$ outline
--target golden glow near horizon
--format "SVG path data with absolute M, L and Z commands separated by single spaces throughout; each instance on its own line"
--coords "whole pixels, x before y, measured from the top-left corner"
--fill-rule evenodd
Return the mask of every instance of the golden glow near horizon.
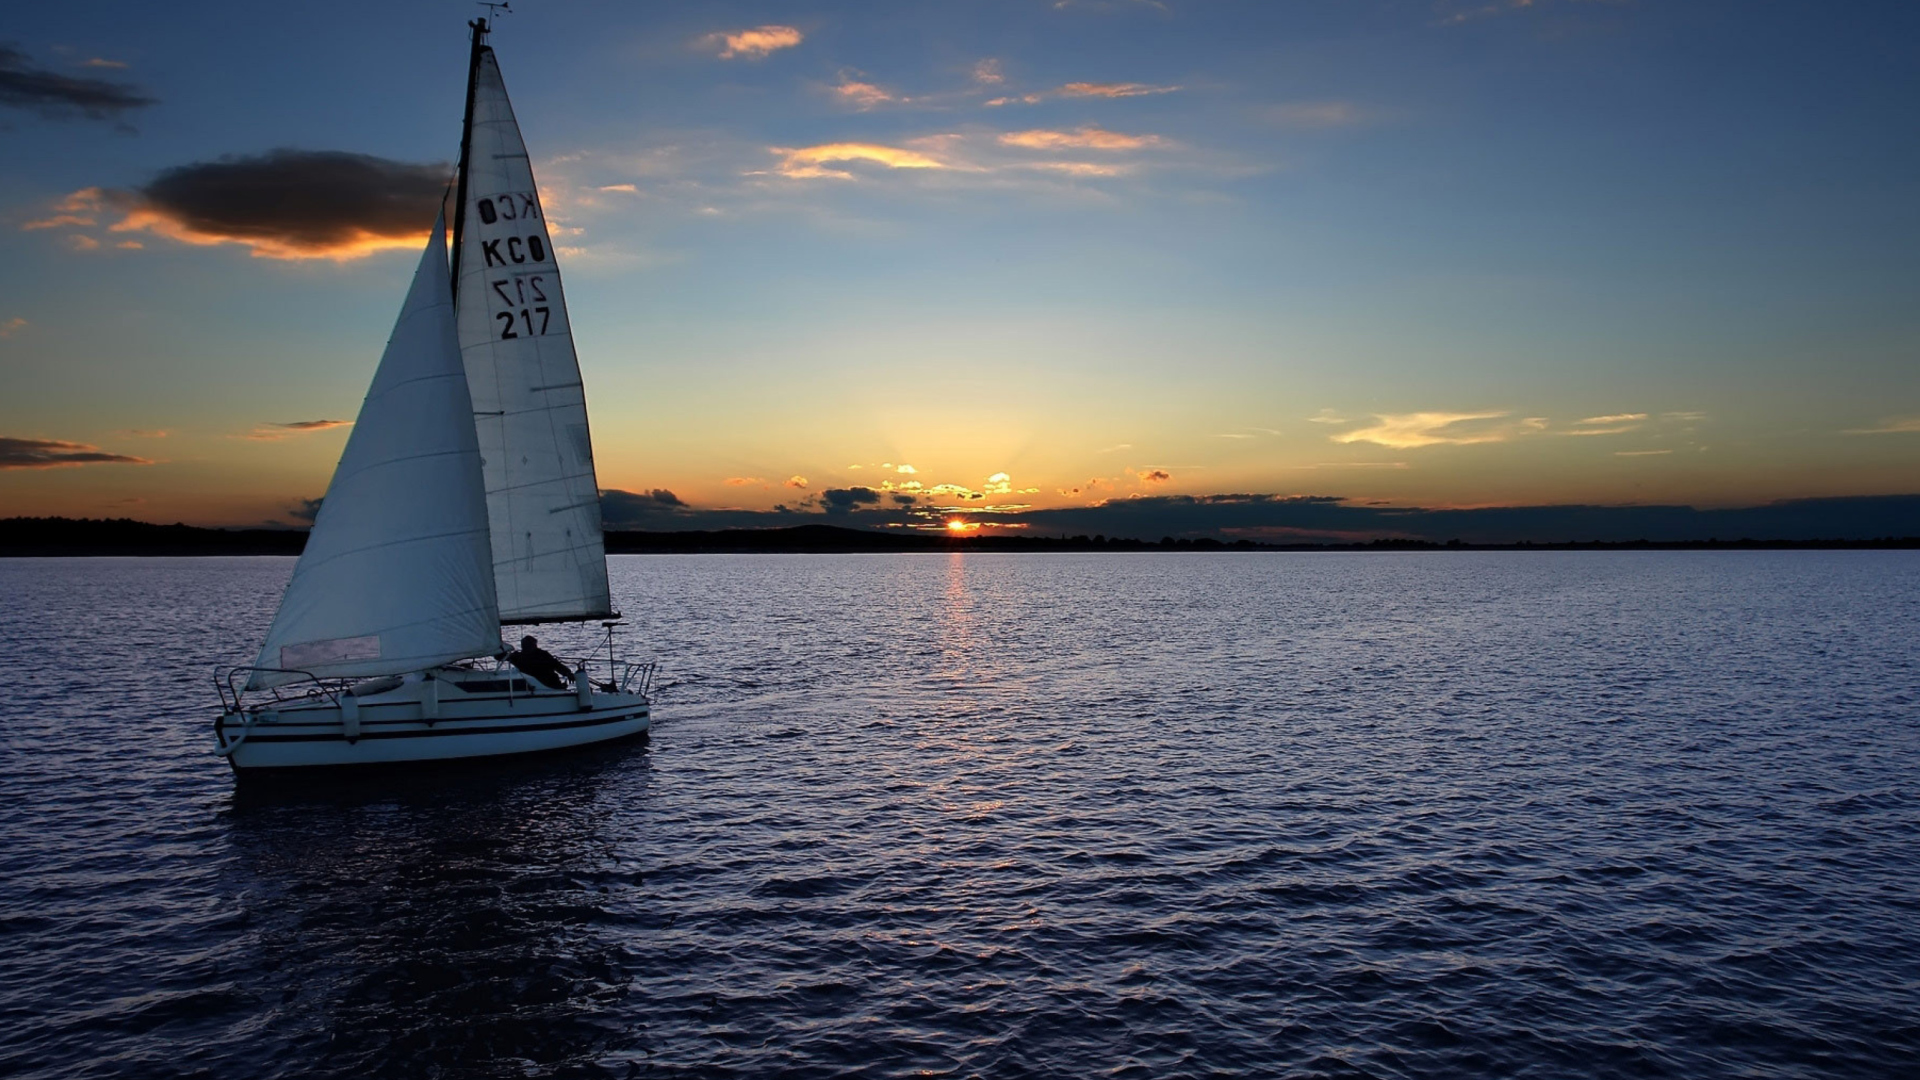
M 1369 507 L 1582 504 L 1752 505 L 1780 499 L 1905 493 L 1920 488 L 1920 366 L 1912 363 L 1912 298 L 1920 284 L 1904 187 L 1915 155 L 1898 139 L 1912 66 L 1863 46 L 1891 32 L 1882 12 L 1817 24 L 1704 49 L 1706 32 L 1671 5 L 1438 3 L 1441 14 L 1382 6 L 1044 4 L 979 13 L 965 5 L 913 5 L 881 21 L 829 9 L 732 19 L 696 5 L 559 8 L 494 37 L 556 241 L 588 399 L 598 480 L 662 522 L 773 523 L 803 516 L 940 531 L 1067 528 L 1033 514 L 1184 499 L 1313 495 Z M 0 229 L 1 515 L 129 516 L 206 524 L 293 523 L 327 487 L 458 152 L 462 27 L 397 23 L 391 38 L 312 38 L 276 8 L 245 29 L 310 78 L 288 79 L 190 27 L 105 21 L 52 5 L 10 32 L 33 67 L 65 72 L 62 48 L 126 49 L 122 113 L 0 104 L 17 131 Z M 1650 87 L 1694 84 L 1704 61 L 1723 94 L 1666 96 L 1656 114 L 1593 81 L 1632 70 Z M 1338 74 L 1274 60 L 1274 47 L 1308 56 L 1334 38 L 1348 51 Z M 1786 84 L 1806 109 L 1768 109 Z

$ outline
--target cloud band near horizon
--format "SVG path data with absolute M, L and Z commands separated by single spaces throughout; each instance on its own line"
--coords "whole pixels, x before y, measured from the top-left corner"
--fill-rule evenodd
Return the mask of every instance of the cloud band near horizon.
M 1920 536 L 1920 494 L 1796 499 L 1738 508 L 1704 509 L 1681 505 L 1611 506 L 1581 504 L 1458 508 L 1366 505 L 1335 496 L 1288 496 L 1269 494 L 1167 495 L 1137 496 L 1084 507 L 975 509 L 930 503 L 892 505 L 871 488 L 826 491 L 817 505 L 760 510 L 695 508 L 662 489 L 643 494 L 609 489 L 602 493 L 603 516 L 608 530 L 681 531 L 788 527 L 813 522 L 893 530 L 938 528 L 947 518 L 959 518 L 1014 535 L 1099 535 L 1152 541 L 1165 537 L 1277 543 L 1345 543 L 1389 539 L 1476 543 L 1532 543 L 1733 540 L 1854 540 Z

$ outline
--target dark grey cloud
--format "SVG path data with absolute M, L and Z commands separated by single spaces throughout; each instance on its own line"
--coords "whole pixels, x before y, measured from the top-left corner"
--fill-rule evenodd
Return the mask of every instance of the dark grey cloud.
M 1920 495 L 1789 500 L 1755 507 L 1701 510 L 1688 506 L 1528 506 L 1445 509 L 1367 505 L 1325 496 L 1293 497 L 1256 494 L 1227 494 L 1207 496 L 1157 496 L 1112 501 L 1097 507 L 1033 510 L 1012 517 L 1040 534 L 1095 534 L 1150 539 L 1166 536 L 1274 542 L 1342 542 L 1387 538 L 1476 543 L 1559 542 L 1860 539 L 1920 534 Z
M 603 523 L 608 529 L 675 530 L 714 527 L 688 523 L 701 515 L 670 490 L 660 488 L 649 491 L 635 492 L 613 489 L 602 491 L 600 495 Z M 718 527 L 752 527 L 743 523 Z
M 449 164 L 400 162 L 364 154 L 282 148 L 255 156 L 231 156 L 169 168 L 134 194 L 139 206 L 135 212 L 157 215 L 178 230 L 200 237 L 231 240 L 290 255 L 352 254 L 380 240 L 422 236 L 433 223 L 453 168 Z
M 299 498 L 287 512 L 287 516 L 295 521 L 310 525 L 314 523 L 323 501 L 323 498 Z
M 49 468 L 93 464 L 153 464 L 149 460 L 133 456 L 106 452 L 93 445 L 59 440 L 0 437 L 0 470 Z
M 32 66 L 30 58 L 16 47 L 0 44 L 0 105 L 33 111 L 50 118 L 62 118 L 76 115 L 98 120 L 120 119 L 127 112 L 153 105 L 158 101 L 136 85 L 93 78 L 78 78 Z
M 1116 500 L 1097 506 L 1028 510 L 988 515 L 966 510 L 950 511 L 973 521 L 1017 526 L 1007 535 L 1104 536 L 1154 541 L 1164 537 L 1276 543 L 1345 543 L 1392 539 L 1495 544 L 1519 543 L 1739 540 L 1851 540 L 1920 535 L 1920 495 L 1801 499 L 1743 508 L 1701 510 L 1687 506 L 1529 506 L 1456 509 L 1369 505 L 1334 496 L 1288 496 L 1244 493 L 1201 496 L 1156 496 Z M 817 509 L 707 510 L 656 500 L 651 494 L 609 491 L 602 495 L 604 517 L 609 529 L 669 531 L 783 527 L 829 521 L 868 527 L 938 524 L 950 514 L 929 504 L 888 505 L 873 488 L 853 488 L 824 491 Z
M 821 493 L 821 502 L 823 510 L 830 515 L 839 515 L 846 514 L 864 505 L 878 505 L 882 499 L 880 493 L 868 487 L 853 487 L 841 489 L 827 489 Z

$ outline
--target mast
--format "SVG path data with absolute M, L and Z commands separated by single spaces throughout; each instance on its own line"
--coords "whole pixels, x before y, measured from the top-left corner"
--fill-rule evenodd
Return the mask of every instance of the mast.
M 478 18 L 469 23 L 472 33 L 468 83 L 466 95 L 457 177 L 456 205 L 452 237 L 452 293 L 456 300 L 458 295 L 462 249 L 466 210 L 469 156 L 471 145 L 476 80 L 481 54 L 488 47 L 483 43 L 489 28 L 486 18 Z

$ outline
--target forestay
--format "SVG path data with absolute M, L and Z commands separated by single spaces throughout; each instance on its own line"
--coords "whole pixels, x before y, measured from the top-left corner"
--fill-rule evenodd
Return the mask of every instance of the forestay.
M 437 223 L 257 663 L 261 669 L 291 669 L 322 677 L 398 674 L 497 651 L 500 645 L 486 498 L 467 382 L 457 342 L 443 223 Z M 260 669 L 248 683 L 253 690 L 283 684 L 301 676 Z
M 463 156 L 465 201 L 459 234 L 458 327 L 483 458 L 501 621 L 528 622 L 601 617 L 611 612 L 599 506 L 583 387 L 551 240 L 527 153 L 492 50 L 476 42 L 471 78 L 470 125 Z

